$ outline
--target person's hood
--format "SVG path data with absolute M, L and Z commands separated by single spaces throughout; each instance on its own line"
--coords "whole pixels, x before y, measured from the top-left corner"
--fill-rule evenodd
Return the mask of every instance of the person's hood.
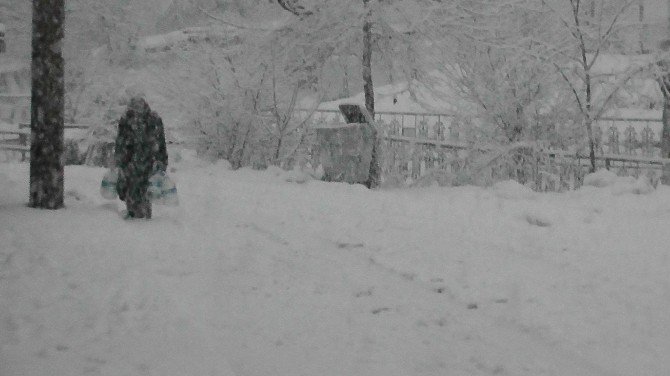
M 137 114 L 147 114 L 151 111 L 149 106 L 147 102 L 141 97 L 134 97 L 131 98 L 127 107 L 127 112 Z

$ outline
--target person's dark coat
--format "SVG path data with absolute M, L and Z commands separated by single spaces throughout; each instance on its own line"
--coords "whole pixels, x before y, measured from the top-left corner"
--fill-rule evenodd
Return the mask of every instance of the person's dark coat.
M 115 161 L 119 174 L 116 188 L 120 199 L 127 202 L 128 214 L 131 217 L 151 217 L 151 206 L 147 193 L 150 176 L 160 170 L 165 171 L 168 163 L 163 123 L 161 118 L 151 110 L 143 98 L 135 97 L 130 102 L 125 113 L 119 121 L 118 130 L 115 146 Z

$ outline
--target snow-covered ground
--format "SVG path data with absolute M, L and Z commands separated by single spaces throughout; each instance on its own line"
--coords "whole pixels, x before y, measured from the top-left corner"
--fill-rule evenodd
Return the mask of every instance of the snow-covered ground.
M 360 186 L 312 181 L 296 172 L 229 170 L 225 163 L 210 164 L 185 153 L 172 174 L 180 189 L 180 207 L 155 207 L 153 221 L 125 221 L 120 218 L 121 203 L 105 201 L 98 196 L 103 169 L 78 166 L 66 167 L 66 210 L 44 211 L 27 208 L 28 164 L 0 163 L 0 376 L 70 375 L 338 375 L 637 375 L 662 376 L 670 374 L 670 187 L 650 188 L 647 184 L 599 173 L 578 191 L 560 194 L 537 194 L 509 181 L 488 189 L 472 187 L 369 191 Z

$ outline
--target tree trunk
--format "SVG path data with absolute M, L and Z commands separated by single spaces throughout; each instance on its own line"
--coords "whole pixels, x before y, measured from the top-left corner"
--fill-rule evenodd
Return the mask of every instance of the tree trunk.
M 643 54 L 647 53 L 645 46 L 646 32 L 646 26 L 644 23 L 645 13 L 644 0 L 638 0 L 638 20 L 640 24 L 639 27 L 640 27 L 639 32 L 639 37 L 640 53 Z
M 362 75 L 364 82 L 364 91 L 366 108 L 372 117 L 373 119 L 375 115 L 374 104 L 374 93 L 372 77 L 372 67 L 371 63 L 372 57 L 372 23 L 370 19 L 372 14 L 368 13 L 363 28 L 364 35 L 363 36 L 363 47 L 362 64 L 363 68 Z M 370 0 L 364 0 L 365 5 L 367 6 Z
M 663 101 L 662 123 L 661 146 L 661 158 L 670 158 L 670 94 L 667 90 L 663 88 L 664 83 L 662 83 Z M 670 165 L 664 165 L 663 172 L 661 180 L 662 184 L 670 185 Z M 670 78 L 669 76 L 666 82 L 670 82 Z
M 589 150 L 590 172 L 592 173 L 596 171 L 595 147 L 594 136 L 592 126 L 592 119 L 587 119 L 585 124 L 587 131 Z
M 274 157 L 274 163 L 276 166 L 281 167 L 281 160 L 280 162 L 281 151 L 283 138 L 281 134 L 280 133 L 277 144 Z
M 586 115 L 585 124 L 587 132 L 589 148 L 590 172 L 593 173 L 596 171 L 595 148 L 594 136 L 592 126 L 593 120 L 591 117 L 592 102 L 591 81 L 590 71 L 585 68 L 586 102 Z M 583 49 L 584 62 L 586 63 L 585 49 Z M 583 66 L 586 67 L 586 64 Z
M 64 30 L 64 0 L 33 0 L 32 51 L 31 131 L 30 192 L 30 207 L 49 209 L 58 209 L 64 207 L 64 163 L 63 159 L 64 145 L 64 64 L 62 53 Z
M 366 17 L 363 27 L 363 47 L 362 64 L 363 68 L 362 75 L 364 82 L 365 105 L 372 118 L 375 119 L 374 92 L 372 74 L 372 30 L 371 11 L 369 11 Z M 372 158 L 369 171 L 369 179 L 365 185 L 369 188 L 375 188 L 381 183 L 380 146 L 379 138 L 375 131 L 372 152 Z M 367 8 L 370 0 L 363 0 Z
M 587 49 L 584 36 L 584 32 L 581 30 L 580 23 L 581 17 L 579 12 L 580 6 L 580 0 L 577 0 L 572 4 L 574 21 L 577 31 L 575 35 L 579 40 L 579 48 L 581 56 L 581 62 L 584 73 L 585 94 L 586 94 L 584 107 L 580 106 L 582 113 L 585 117 L 584 122 L 587 131 L 589 150 L 590 168 L 590 172 L 594 173 L 596 169 L 595 152 L 595 145 L 592 124 L 594 120 L 592 117 L 592 95 L 591 68 L 587 58 Z M 590 7 L 591 19 L 586 19 L 587 25 L 595 16 L 595 1 L 590 1 Z

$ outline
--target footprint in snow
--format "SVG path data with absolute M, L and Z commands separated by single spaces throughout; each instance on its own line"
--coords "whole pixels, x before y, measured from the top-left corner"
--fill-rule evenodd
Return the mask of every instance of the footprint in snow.
M 386 307 L 380 307 L 382 308 L 377 308 L 372 310 L 371 313 L 375 315 L 377 315 L 382 312 L 385 312 L 390 311 L 390 308 Z
M 358 298 L 363 297 L 368 297 L 373 295 L 373 288 L 368 289 L 363 291 L 360 291 L 354 294 L 354 297 Z

